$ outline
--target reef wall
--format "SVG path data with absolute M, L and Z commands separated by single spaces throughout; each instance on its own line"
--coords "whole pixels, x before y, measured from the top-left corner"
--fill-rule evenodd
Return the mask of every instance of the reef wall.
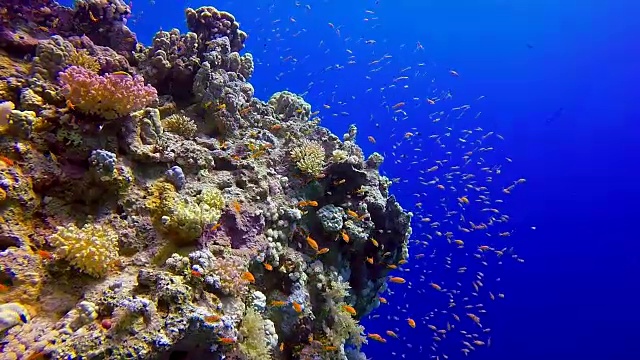
M 72 10 L 47 0 L 28 2 L 9 0 L 1 5 L 0 62 L 0 322 L 2 359 L 168 359 L 179 353 L 191 359 L 364 359 L 359 347 L 366 339 L 358 320 L 378 305 L 378 294 L 385 290 L 388 273 L 407 258 L 410 217 L 389 193 L 390 181 L 377 171 L 384 158 L 375 153 L 366 159 L 355 141 L 356 127 L 341 139 L 319 125 L 309 104 L 295 94 L 280 91 L 265 102 L 255 98 L 250 78 L 254 70 L 252 55 L 241 52 L 247 37 L 231 14 L 209 7 L 185 10 L 189 33 L 158 31 L 150 47 L 143 47 L 124 23 L 131 10 L 122 0 L 78 0 Z

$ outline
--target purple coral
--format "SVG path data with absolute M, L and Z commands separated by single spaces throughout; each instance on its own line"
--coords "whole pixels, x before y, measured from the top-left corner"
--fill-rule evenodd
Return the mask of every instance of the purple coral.
M 137 75 L 133 76 L 122 72 L 108 74 L 101 76 L 79 66 L 71 66 L 58 75 L 64 96 L 71 102 L 71 106 L 86 114 L 98 115 L 106 119 L 113 119 L 125 116 L 132 112 L 140 110 L 157 100 L 157 92 L 154 87 L 144 84 L 143 78 Z

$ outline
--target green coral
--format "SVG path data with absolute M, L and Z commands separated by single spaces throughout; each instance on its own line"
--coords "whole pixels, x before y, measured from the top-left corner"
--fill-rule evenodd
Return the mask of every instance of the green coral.
M 247 310 L 242 322 L 240 329 L 240 333 L 243 339 L 239 344 L 239 351 L 249 360 L 260 360 L 270 358 L 268 344 L 265 338 L 265 321 L 257 311 L 250 307 Z
M 75 267 L 81 271 L 97 278 L 104 276 L 108 271 L 110 266 L 118 259 L 118 234 L 111 226 L 89 222 L 81 228 L 77 228 L 75 224 L 71 224 L 67 227 L 58 227 L 57 232 L 48 238 L 49 243 L 56 248 L 56 255 L 69 261 Z
M 316 176 L 320 174 L 323 171 L 325 163 L 325 150 L 319 142 L 311 141 L 305 139 L 291 150 L 291 157 L 300 171 L 309 175 Z
M 176 192 L 174 186 L 161 180 L 153 185 L 151 191 L 151 198 L 146 202 L 157 227 L 169 236 L 172 241 L 178 245 L 186 245 L 191 243 L 199 237 L 207 226 L 217 223 L 224 205 L 224 200 L 221 191 L 214 187 L 205 188 L 195 199 L 190 197 L 182 196 Z

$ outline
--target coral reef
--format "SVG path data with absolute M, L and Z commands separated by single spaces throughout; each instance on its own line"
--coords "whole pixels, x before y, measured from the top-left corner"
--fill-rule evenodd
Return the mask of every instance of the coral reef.
M 376 153 L 366 159 L 354 141 L 358 130 L 352 126 L 343 141 L 318 124 L 304 98 L 289 92 L 276 93 L 267 102 L 256 99 L 249 80 L 254 71 L 252 54 L 240 54 L 247 38 L 232 15 L 209 6 L 185 11 L 189 33 L 159 31 L 150 47 L 140 45 L 124 23 L 131 9 L 121 0 L 78 0 L 71 9 L 48 0 L 25 2 L 9 0 L 1 15 L 0 66 L 0 260 L 0 330 L 4 331 L 2 357 L 9 359 L 41 358 L 168 359 L 183 353 L 191 358 L 284 359 L 356 359 L 365 340 L 359 320 L 379 304 L 378 295 L 385 290 L 389 272 L 406 259 L 411 217 L 389 193 L 390 181 L 377 172 L 384 158 Z

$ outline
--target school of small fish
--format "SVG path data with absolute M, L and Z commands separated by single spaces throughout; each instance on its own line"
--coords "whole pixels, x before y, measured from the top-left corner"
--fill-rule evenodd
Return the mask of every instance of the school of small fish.
M 418 35 L 402 45 L 386 40 L 383 31 L 392 31 L 391 24 L 377 8 L 381 0 L 364 2 L 359 14 L 342 10 L 337 18 L 324 17 L 332 6 L 342 6 L 336 1 L 296 1 L 285 5 L 272 2 L 265 8 L 258 8 L 255 24 L 243 24 L 252 36 L 246 48 L 255 55 L 256 67 L 269 67 L 269 71 L 255 73 L 275 74 L 274 81 L 280 88 L 283 81 L 319 111 L 312 113 L 330 129 L 345 128 L 356 122 L 367 141 L 358 141 L 365 151 L 382 153 L 386 160 L 381 170 L 397 184 L 390 189 L 404 204 L 412 203 L 413 233 L 410 248 L 411 261 L 390 266 L 394 271 L 389 280 L 389 289 L 379 297 L 380 307 L 362 321 L 368 328 L 379 329 L 366 334 L 371 343 L 403 342 L 405 347 L 396 347 L 389 353 L 397 358 L 428 358 L 440 360 L 467 355 L 481 348 L 491 346 L 491 328 L 482 320 L 493 302 L 505 298 L 500 286 L 500 268 L 506 262 L 520 263 L 525 261 L 516 252 L 510 241 L 515 232 L 509 223 L 510 217 L 503 209 L 506 202 L 527 180 L 506 176 L 513 160 L 501 150 L 504 136 L 483 126 L 482 111 L 484 96 L 479 96 L 467 104 L 456 104 L 452 88 L 464 80 L 464 74 L 458 70 L 437 68 L 429 58 L 428 41 Z M 329 250 L 320 248 L 314 239 L 307 237 L 307 244 L 320 255 Z M 280 54 L 279 64 L 260 62 L 274 53 Z M 302 77 L 310 79 L 305 88 L 296 88 Z M 344 83 L 343 78 L 353 79 L 358 73 L 361 81 Z M 305 49 L 303 58 L 294 55 L 299 46 Z M 345 307 L 345 311 L 355 316 L 355 308 Z M 303 201 L 300 207 L 315 206 L 310 202 Z M 320 37 L 314 50 L 308 47 Z M 349 242 L 348 234 L 342 233 L 342 240 Z M 299 304 L 293 303 L 295 311 L 302 311 Z M 352 212 L 349 216 L 357 219 L 359 214 Z M 420 309 L 408 304 L 421 303 Z M 413 345 L 410 339 L 421 339 Z

